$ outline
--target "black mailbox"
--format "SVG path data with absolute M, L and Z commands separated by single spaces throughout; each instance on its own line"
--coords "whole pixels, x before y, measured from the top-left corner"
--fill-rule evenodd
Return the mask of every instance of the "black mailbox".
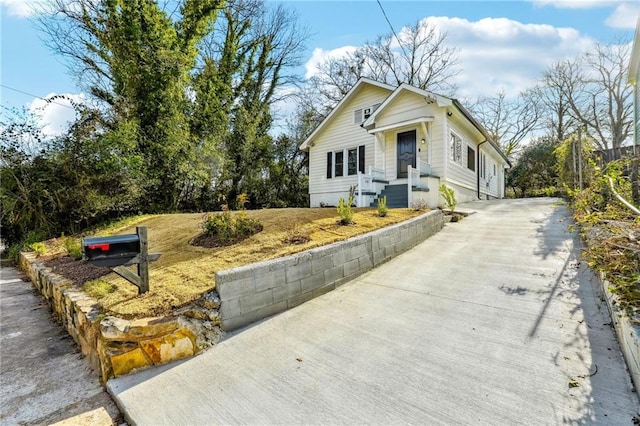
M 88 237 L 82 239 L 83 259 L 88 261 L 98 266 L 106 266 L 111 267 L 125 264 L 140 253 L 140 240 L 138 234 L 128 234 L 124 235 L 120 235 L 104 237 Z

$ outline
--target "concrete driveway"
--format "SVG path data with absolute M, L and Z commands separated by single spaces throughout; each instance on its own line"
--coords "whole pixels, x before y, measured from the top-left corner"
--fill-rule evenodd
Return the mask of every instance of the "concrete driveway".
M 566 228 L 570 221 L 567 209 L 552 198 L 470 203 L 464 206 L 477 212 L 459 223 L 449 224 L 440 233 L 387 264 L 334 291 L 228 337 L 217 346 L 191 360 L 109 381 L 109 387 L 131 424 L 430 424 L 512 425 L 517 424 L 630 424 L 640 409 L 604 307 L 595 294 L 593 276 L 578 259 L 580 240 Z

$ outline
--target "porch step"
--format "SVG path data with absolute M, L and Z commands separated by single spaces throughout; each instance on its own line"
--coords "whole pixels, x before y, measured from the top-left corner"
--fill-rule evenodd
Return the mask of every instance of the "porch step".
M 408 203 L 407 184 L 398 184 L 396 185 L 387 185 L 381 192 L 378 197 L 379 198 L 387 197 L 387 206 L 390 208 L 395 208 L 408 207 Z M 371 207 L 377 207 L 377 198 L 371 203 Z

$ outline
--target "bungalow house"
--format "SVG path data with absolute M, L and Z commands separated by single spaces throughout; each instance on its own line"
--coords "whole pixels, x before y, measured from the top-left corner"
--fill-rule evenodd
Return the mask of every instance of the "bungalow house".
M 338 204 L 340 198 L 347 199 L 350 189 L 355 189 L 355 201 L 358 207 L 373 205 L 378 197 L 387 196 L 388 207 L 406 207 L 421 204 L 433 208 L 443 204 L 438 189 L 441 183 L 453 188 L 459 202 L 483 199 L 503 198 L 505 169 L 511 166 L 509 161 L 486 131 L 457 100 L 442 96 L 405 84 L 395 87 L 362 77 L 303 143 L 299 149 L 309 152 L 309 190 L 311 207 Z

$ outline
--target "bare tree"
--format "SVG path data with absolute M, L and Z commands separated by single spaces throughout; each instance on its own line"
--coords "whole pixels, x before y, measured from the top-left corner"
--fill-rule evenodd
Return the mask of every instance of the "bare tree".
M 314 99 L 315 111 L 325 114 L 339 102 L 361 77 L 366 77 L 395 86 L 405 83 L 424 89 L 451 96 L 457 89 L 452 79 L 460 72 L 458 65 L 457 49 L 447 45 L 447 33 L 439 30 L 425 20 L 423 20 L 411 26 L 404 28 L 396 38 L 395 34 L 387 34 L 378 37 L 375 42 L 366 44 L 338 58 L 329 58 L 319 64 L 316 74 L 310 79 L 310 93 Z
M 621 42 L 617 44 L 608 44 L 596 43 L 593 49 L 573 60 L 561 62 L 548 69 L 545 74 L 545 83 L 550 84 L 555 92 L 556 103 L 567 102 L 570 110 L 570 114 L 577 124 L 583 128 L 588 136 L 592 139 L 597 149 L 603 151 L 606 160 L 613 160 L 620 157 L 620 148 L 630 135 L 632 130 L 632 88 L 626 84 L 626 71 L 630 53 L 630 47 L 628 43 Z
M 470 106 L 470 110 L 499 145 L 507 157 L 512 158 L 518 151 L 523 141 L 537 126 L 541 115 L 540 102 L 534 91 L 522 92 L 516 99 L 508 99 L 505 91 L 501 90 L 495 97 L 482 97 Z
M 560 142 L 566 139 L 575 129 L 577 125 L 577 121 L 572 114 L 571 104 L 568 96 L 572 79 L 570 76 L 574 73 L 574 66 L 569 62 L 560 62 L 553 65 L 544 71 L 540 84 L 532 90 L 539 99 L 542 107 L 541 126 L 548 130 L 548 135 L 556 141 Z

